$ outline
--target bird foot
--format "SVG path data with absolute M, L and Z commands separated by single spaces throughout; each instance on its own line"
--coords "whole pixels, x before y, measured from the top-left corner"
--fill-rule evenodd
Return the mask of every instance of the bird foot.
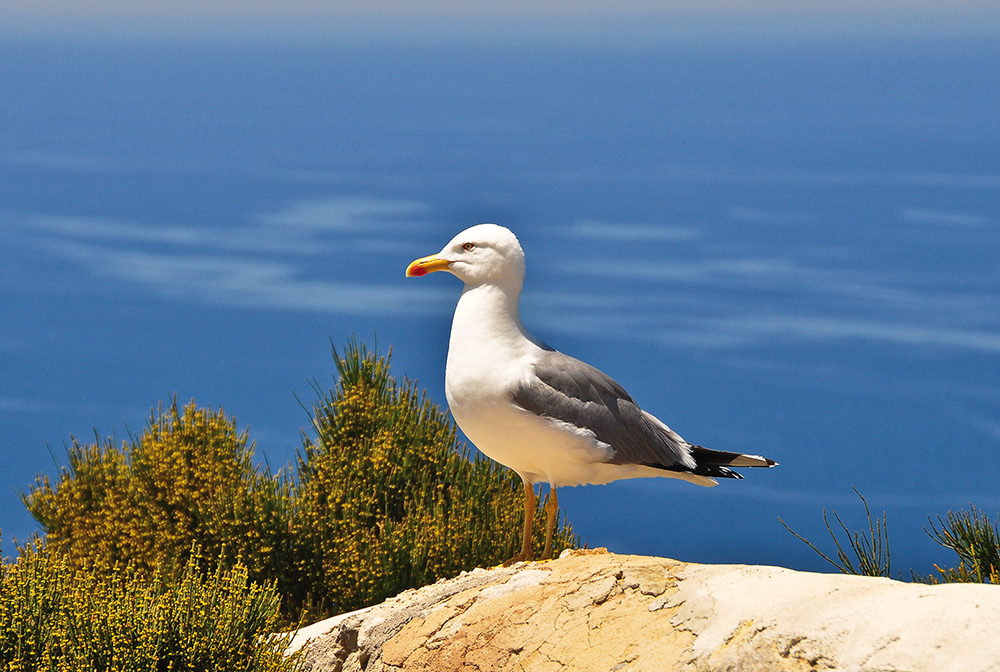
M 532 561 L 533 557 L 526 553 L 522 552 L 506 561 L 500 566 L 504 567 L 508 567 L 516 563 L 521 562 L 528 562 Z
M 552 554 L 543 555 L 538 558 L 531 557 L 527 559 L 523 553 L 522 553 L 504 562 L 497 567 L 508 567 L 519 562 L 548 562 L 554 560 Z

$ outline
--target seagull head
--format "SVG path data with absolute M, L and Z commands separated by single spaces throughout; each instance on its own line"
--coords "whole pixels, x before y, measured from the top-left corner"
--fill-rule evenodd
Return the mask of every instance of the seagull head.
M 520 288 L 523 282 L 525 271 L 525 261 L 524 254 L 516 237 L 509 229 L 495 224 L 479 224 L 463 231 L 454 237 L 439 253 L 415 260 L 406 269 L 406 277 L 420 276 L 437 271 L 448 271 L 470 286 L 489 284 Z

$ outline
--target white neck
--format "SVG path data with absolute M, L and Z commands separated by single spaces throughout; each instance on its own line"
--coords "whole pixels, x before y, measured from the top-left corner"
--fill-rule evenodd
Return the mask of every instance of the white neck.
M 463 344 L 474 345 L 480 352 L 483 346 L 493 349 L 502 349 L 517 348 L 527 336 L 520 320 L 518 304 L 520 292 L 507 291 L 495 285 L 485 284 L 464 288 L 455 311 L 450 339 L 449 352 L 461 351 Z
M 457 305 L 452 326 L 447 362 L 446 383 L 450 394 L 460 387 L 469 395 L 476 394 L 478 386 L 489 386 L 491 380 L 507 380 L 508 376 L 498 374 L 537 354 L 542 345 L 523 328 L 518 312 L 519 288 L 504 289 L 496 285 L 482 284 L 465 288 Z

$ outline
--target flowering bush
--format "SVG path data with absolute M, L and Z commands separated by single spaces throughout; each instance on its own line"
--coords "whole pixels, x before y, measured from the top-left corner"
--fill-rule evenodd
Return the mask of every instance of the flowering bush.
M 117 446 L 111 438 L 102 443 L 82 444 L 74 439 L 68 451 L 69 463 L 54 486 L 47 476 L 38 479 L 23 500 L 43 529 L 46 547 L 62 556 L 72 568 L 110 569 L 127 564 L 145 575 L 184 565 L 194 545 L 211 557 L 240 557 L 255 581 L 277 579 L 283 565 L 288 564 L 288 519 L 292 503 L 290 483 L 253 466 L 253 444 L 248 444 L 247 432 L 238 432 L 235 421 L 222 411 L 196 407 L 193 401 L 181 410 L 175 398 L 168 409 L 160 408 L 139 437 Z
M 327 597 L 336 611 L 352 610 L 382 600 L 407 588 L 419 586 L 479 566 L 494 565 L 512 556 L 519 549 L 524 507 L 523 488 L 519 476 L 485 457 L 470 455 L 449 418 L 405 377 L 401 383 L 390 377 L 389 356 L 381 357 L 354 343 L 341 356 L 334 351 L 339 378 L 335 390 L 318 389 L 312 416 L 317 438 L 307 440 L 298 464 L 296 539 L 307 552 L 300 554 L 301 571 L 318 595 Z M 555 552 L 577 543 L 569 526 L 564 521 L 555 534 Z M 536 547 L 544 542 L 544 511 L 542 502 L 535 510 Z
M 70 567 L 66 558 L 43 547 L 25 547 L 16 562 L 0 565 L 0 665 L 5 672 L 89 672 L 108 669 L 118 672 L 173 670 L 272 672 L 291 672 L 300 668 L 299 656 L 283 657 L 290 638 L 270 636 L 278 625 L 279 596 L 273 585 L 263 586 L 248 581 L 246 568 L 238 563 L 228 570 L 219 565 L 214 572 L 205 573 L 195 553 L 174 577 L 156 574 L 149 578 L 129 568 L 115 573 Z
M 317 397 L 310 412 L 315 437 L 306 436 L 292 475 L 274 474 L 253 465 L 253 444 L 224 411 L 173 404 L 153 414 L 143 434 L 119 445 L 110 439 L 92 444 L 71 443 L 68 464 L 54 484 L 48 477 L 39 478 L 22 499 L 43 529 L 45 551 L 69 568 L 108 574 L 128 568 L 132 577 L 175 576 L 190 563 L 193 546 L 210 559 L 237 559 L 251 582 L 276 586 L 286 622 L 295 622 L 303 613 L 315 618 L 376 603 L 407 588 L 418 587 L 463 570 L 500 563 L 519 549 L 524 510 L 522 484 L 514 473 L 481 456 L 470 454 L 450 419 L 406 378 L 399 382 L 390 375 L 389 360 L 352 341 L 342 355 L 334 350 L 338 379 L 334 388 L 325 390 L 314 384 Z M 555 533 L 554 552 L 577 543 L 565 520 Z M 535 509 L 536 546 L 541 546 L 544 528 L 544 500 Z

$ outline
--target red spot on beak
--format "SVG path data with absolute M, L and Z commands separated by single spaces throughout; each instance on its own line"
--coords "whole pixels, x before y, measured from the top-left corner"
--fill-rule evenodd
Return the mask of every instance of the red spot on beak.
M 407 267 L 406 274 L 407 277 L 422 276 L 436 271 L 445 270 L 449 267 L 450 262 L 435 255 L 431 255 L 414 261 Z

